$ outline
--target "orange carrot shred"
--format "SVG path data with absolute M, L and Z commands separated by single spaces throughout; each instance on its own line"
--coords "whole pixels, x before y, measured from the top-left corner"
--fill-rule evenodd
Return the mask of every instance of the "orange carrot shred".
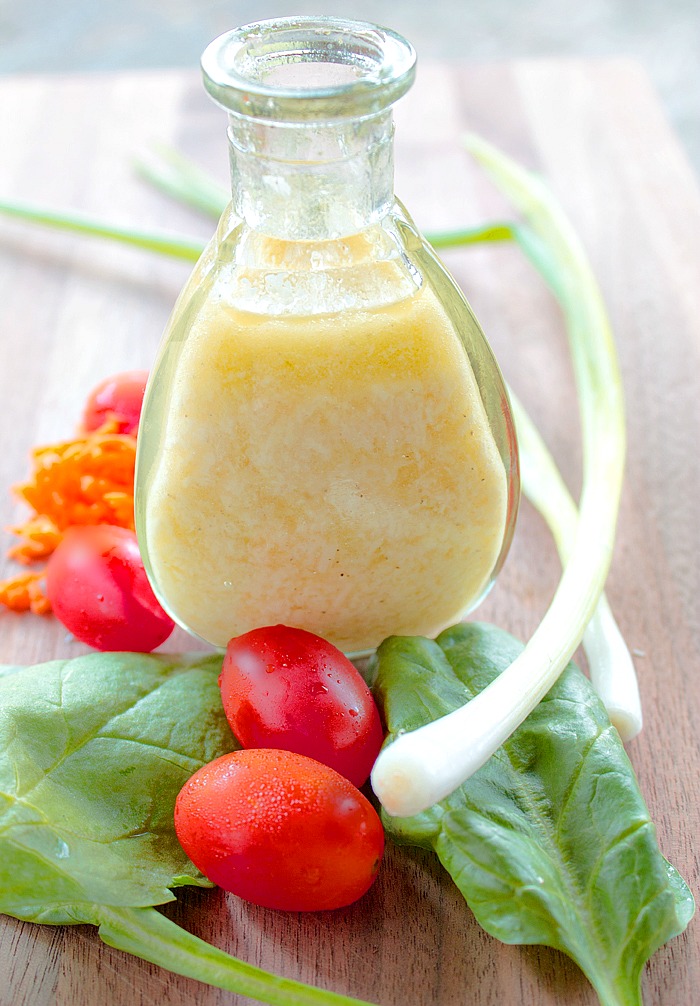
M 60 539 L 60 533 L 75 524 L 115 524 L 134 530 L 133 497 L 136 438 L 128 434 L 106 434 L 98 431 L 80 438 L 36 449 L 32 454 L 34 469 L 31 479 L 26 483 L 15 487 L 15 492 L 33 508 L 35 515 L 15 532 L 26 539 L 15 551 L 15 557 L 27 562 L 51 553 Z
M 31 611 L 37 614 L 45 614 L 51 611 L 51 605 L 42 588 L 41 580 L 44 574 L 43 571 L 22 574 L 0 582 L 0 603 L 15 612 L 22 612 Z
M 8 557 L 24 564 L 28 564 L 37 560 L 46 558 L 53 552 L 63 537 L 62 533 L 51 519 L 45 515 L 38 515 L 21 525 L 9 529 L 16 535 L 21 536 L 24 540 L 8 550 Z
M 28 482 L 14 487 L 15 492 L 35 511 L 26 522 L 10 529 L 21 540 L 7 552 L 9 557 L 25 565 L 48 558 L 59 544 L 68 528 L 75 525 L 113 524 L 134 530 L 134 479 L 136 438 L 129 434 L 116 434 L 108 423 L 95 432 L 82 434 L 71 440 L 37 448 L 32 453 L 33 470 Z M 49 613 L 51 605 L 43 590 L 43 571 L 24 573 L 0 582 L 0 604 L 15 612 Z

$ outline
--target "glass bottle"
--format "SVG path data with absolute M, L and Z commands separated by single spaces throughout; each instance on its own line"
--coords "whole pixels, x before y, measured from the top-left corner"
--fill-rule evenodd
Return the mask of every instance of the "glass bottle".
M 512 538 L 519 493 L 517 450 L 507 394 L 492 353 L 462 293 L 394 197 L 392 105 L 414 82 L 415 52 L 402 36 L 370 24 L 326 17 L 299 17 L 260 22 L 223 35 L 209 45 L 202 58 L 205 87 L 228 114 L 233 199 L 175 306 L 149 381 L 140 428 L 136 483 L 136 525 L 145 566 L 161 604 L 181 626 L 215 646 L 259 625 L 282 623 L 316 631 L 350 654 L 369 652 L 390 634 L 434 634 L 472 609 L 490 588 Z

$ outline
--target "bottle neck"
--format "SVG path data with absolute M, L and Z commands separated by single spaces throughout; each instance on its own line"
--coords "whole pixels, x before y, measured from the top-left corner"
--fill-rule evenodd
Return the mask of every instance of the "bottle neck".
M 381 219 L 393 204 L 393 125 L 390 109 L 370 116 L 331 122 L 270 122 L 231 113 L 229 117 L 229 142 L 233 199 L 236 212 L 251 228 L 284 240 L 332 240 L 358 233 Z

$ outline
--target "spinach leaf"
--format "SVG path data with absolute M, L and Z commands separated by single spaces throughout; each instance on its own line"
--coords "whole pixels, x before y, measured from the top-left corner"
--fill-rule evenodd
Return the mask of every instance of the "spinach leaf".
M 0 910 L 26 920 L 58 923 L 83 918 L 92 903 L 142 907 L 174 900 L 169 886 L 208 883 L 182 852 L 172 827 L 172 811 L 177 793 L 189 776 L 206 761 L 236 746 L 217 699 L 218 656 L 182 660 L 129 654 L 92 654 L 69 661 L 56 661 L 0 676 Z
M 222 658 L 213 654 L 170 657 L 129 653 L 96 654 L 24 668 L 0 668 L 0 912 L 37 923 L 95 923 L 104 942 L 181 974 L 279 1006 L 312 1003 L 351 1004 L 355 1000 L 275 976 L 236 959 L 189 934 L 150 906 L 173 900 L 172 888 L 186 884 L 211 886 L 186 857 L 177 840 L 173 823 L 174 800 L 183 784 L 202 764 L 238 747 L 225 719 L 217 684 Z
M 686 883 L 660 853 L 652 823 L 627 756 L 603 706 L 583 674 L 571 663 L 546 697 L 490 761 L 448 799 L 413 818 L 383 818 L 386 829 L 396 841 L 433 849 L 456 883 L 483 929 L 506 943 L 545 944 L 565 952 L 581 967 L 605 1005 L 641 1003 L 641 969 L 655 950 L 686 927 L 695 907 Z M 522 645 L 494 625 L 463 624 L 443 632 L 435 642 L 418 637 L 392 637 L 380 646 L 375 663 L 375 690 L 392 736 L 440 717 L 469 700 L 514 660 Z

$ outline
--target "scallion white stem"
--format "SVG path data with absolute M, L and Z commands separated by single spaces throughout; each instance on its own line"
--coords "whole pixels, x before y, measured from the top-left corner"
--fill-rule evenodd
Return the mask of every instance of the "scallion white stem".
M 480 139 L 470 137 L 468 146 L 504 194 L 518 207 L 529 225 L 519 229 L 519 245 L 538 265 L 559 298 L 566 319 L 579 398 L 583 436 L 583 488 L 574 544 L 551 605 L 521 655 L 477 697 L 456 711 L 413 732 L 401 735 L 380 754 L 372 774 L 372 787 L 390 816 L 406 816 L 418 813 L 446 797 L 483 765 L 547 693 L 576 649 L 600 599 L 610 563 L 623 474 L 625 433 L 621 383 L 610 329 L 600 292 L 579 240 L 567 218 L 545 185 Z

